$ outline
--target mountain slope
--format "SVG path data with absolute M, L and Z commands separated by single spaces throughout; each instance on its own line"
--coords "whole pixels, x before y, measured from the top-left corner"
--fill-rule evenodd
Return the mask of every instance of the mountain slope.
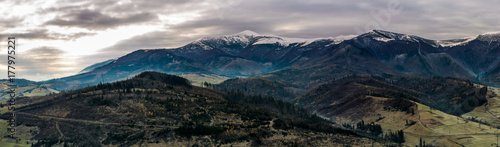
M 112 62 L 116 61 L 116 59 L 111 59 L 98 63 L 96 63 L 85 68 L 79 72 L 78 73 L 78 74 L 83 73 L 89 72 L 95 70 L 95 69 L 106 65 Z
M 436 41 L 422 38 L 417 36 L 401 34 L 378 30 L 372 31 L 342 42 L 335 44 L 322 45 L 313 48 L 298 55 L 291 66 L 283 69 L 266 74 L 262 76 L 249 79 L 241 79 L 228 81 L 221 84 L 221 88 L 238 87 L 238 83 L 252 83 L 251 79 L 262 79 L 282 83 L 288 87 L 292 87 L 301 91 L 305 91 L 320 84 L 343 77 L 353 75 L 374 75 L 383 76 L 387 75 L 406 76 L 421 76 L 425 77 L 438 76 L 466 79 L 491 85 L 495 84 L 494 79 L 498 79 L 498 74 L 493 74 L 500 72 L 496 68 L 498 63 L 494 62 L 487 62 L 493 59 L 500 60 L 500 54 L 492 50 L 488 52 L 490 59 L 486 60 L 484 65 L 490 68 L 481 69 L 472 69 L 468 64 L 450 52 L 463 48 L 481 48 L 475 44 L 466 43 L 477 40 L 486 40 L 479 37 L 463 43 L 463 47 L 460 45 L 449 45 L 444 47 L 442 41 Z M 298 90 L 293 90 L 277 93 L 269 90 L 261 89 L 258 94 L 266 95 L 269 94 L 286 99 L 291 99 L 298 95 L 305 94 L 301 93 L 290 96 L 290 94 Z M 246 85 L 247 89 L 260 89 L 258 86 Z M 491 44 L 498 43 L 496 39 L 490 39 Z M 468 56 L 467 52 L 455 52 L 463 54 L 461 56 Z M 484 61 L 478 59 L 473 60 Z
M 226 93 L 190 85 L 186 79 L 177 76 L 154 72 L 143 72 L 135 77 L 127 80 L 84 88 L 41 97 L 24 98 L 18 99 L 17 119 L 18 125 L 23 127 L 28 126 L 32 127 L 26 134 L 18 135 L 36 140 L 35 146 L 51 146 L 55 145 L 86 146 L 183 146 L 218 145 L 252 146 L 271 145 L 276 146 L 300 144 L 311 146 L 376 145 L 382 144 L 361 136 L 351 131 L 338 128 L 319 118 L 309 115 L 303 110 L 299 110 L 291 104 L 270 97 L 246 96 L 239 93 Z M 10 114 L 6 113 L 0 116 L 4 119 L 9 118 Z
M 207 80 L 219 83 L 228 78 L 246 77 L 264 75 L 260 78 L 267 78 L 302 90 L 306 90 L 329 80 L 353 74 L 380 75 L 384 74 L 410 76 L 439 76 L 461 78 L 492 85 L 498 81 L 500 58 L 500 52 L 498 34 L 493 33 L 480 35 L 466 39 L 440 40 L 432 40 L 412 35 L 402 34 L 379 30 L 374 30 L 358 36 L 330 38 L 308 39 L 289 38 L 271 35 L 262 35 L 249 31 L 245 31 L 231 35 L 201 38 L 179 48 L 167 49 L 138 50 L 114 60 L 110 60 L 90 66 L 77 75 L 41 82 L 49 85 L 57 91 L 75 89 L 97 84 L 101 82 L 109 82 L 126 79 L 145 71 L 158 71 L 188 77 L 192 82 L 200 84 Z M 292 75 L 289 77 L 283 77 L 279 74 Z M 285 73 L 293 71 L 300 73 Z
M 356 102 L 363 99 L 367 96 L 372 96 L 399 99 L 406 99 L 403 101 L 415 101 L 450 114 L 459 115 L 472 111 L 474 107 L 482 105 L 486 103 L 487 87 L 477 87 L 470 83 L 457 79 L 437 77 L 425 78 L 391 77 L 393 78 L 353 76 L 341 79 L 337 80 L 315 87 L 303 96 L 296 99 L 295 101 L 298 105 L 302 105 L 306 108 L 319 113 L 327 113 L 332 115 L 336 112 L 341 113 L 346 112 L 351 109 L 355 109 L 358 111 L 370 112 L 363 110 L 363 106 L 359 107 L 355 105 L 368 105 L 364 102 Z M 397 109 L 407 109 L 408 107 L 403 105 L 389 106 L 387 107 L 401 107 Z
M 318 115 L 337 123 L 342 123 L 344 127 L 361 132 L 377 135 L 375 130 L 365 129 L 380 126 L 382 131 L 401 130 L 405 136 L 405 146 L 418 146 L 422 139 L 435 146 L 469 146 L 473 145 L 484 146 L 496 142 L 494 134 L 498 131 L 497 123 L 499 119 L 494 115 L 490 115 L 491 110 L 482 108 L 487 106 L 494 108 L 498 105 L 496 99 L 492 99 L 489 88 L 474 85 L 465 81 L 451 78 L 434 77 L 430 78 L 389 77 L 385 78 L 373 76 L 349 76 L 313 88 L 303 95 L 294 100 L 296 104 Z M 472 115 L 468 113 L 477 114 L 482 111 L 484 115 Z M 465 142 L 463 137 L 471 138 Z M 479 116 L 481 120 L 477 121 Z M 485 118 L 489 118 L 486 122 Z

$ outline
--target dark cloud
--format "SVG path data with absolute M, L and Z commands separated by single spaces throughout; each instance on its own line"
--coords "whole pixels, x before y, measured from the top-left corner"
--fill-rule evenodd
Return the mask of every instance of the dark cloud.
M 105 57 L 117 57 L 141 48 L 179 47 L 201 37 L 232 34 L 246 30 L 252 30 L 261 34 L 271 34 L 289 37 L 311 38 L 326 37 L 332 37 L 343 35 L 357 34 L 355 27 L 362 28 L 363 32 L 366 24 L 372 21 L 377 22 L 377 16 L 388 9 L 389 1 L 375 0 L 376 1 L 348 0 L 330 1 L 322 0 L 306 1 L 266 0 L 244 1 L 229 3 L 223 0 L 210 0 L 213 7 L 205 8 L 200 17 L 180 24 L 164 26 L 169 31 L 161 31 L 144 34 L 119 42 L 113 46 L 101 50 L 99 54 Z M 447 3 L 436 3 L 440 6 L 430 6 L 426 3 L 420 3 L 404 0 L 397 0 L 401 9 L 400 13 L 390 15 L 390 20 L 386 26 L 382 25 L 379 29 L 418 35 L 432 39 L 447 39 L 454 35 L 449 32 L 460 32 L 463 26 L 471 27 L 480 23 L 454 23 L 470 20 L 470 17 L 460 17 L 469 15 L 460 11 L 468 5 L 455 4 L 450 7 L 458 10 L 451 10 L 437 9 Z M 463 34 L 478 34 L 487 29 L 470 29 Z M 491 21 L 483 26 L 489 26 L 498 22 Z M 445 14 L 433 14 L 437 11 Z M 454 21 L 445 21 L 451 19 Z
M 65 58 L 65 51 L 60 49 L 48 46 L 42 46 L 44 47 L 39 47 L 28 50 L 25 52 L 19 53 L 17 54 L 16 65 L 17 72 L 16 77 L 19 76 L 19 78 L 25 78 L 33 80 L 47 80 L 52 78 L 66 76 L 70 75 L 75 72 L 63 63 L 67 62 Z
M 145 0 L 143 1 L 134 1 L 131 3 L 127 3 L 119 5 L 111 5 L 105 6 L 104 10 L 106 11 L 120 13 L 133 11 L 143 11 L 153 13 L 176 13 L 184 11 L 189 11 L 194 9 L 198 9 L 197 5 L 203 1 L 195 0 L 170 0 L 166 1 L 162 0 Z
M 498 26 L 500 22 L 495 19 L 499 14 L 495 4 L 499 4 L 500 0 L 482 1 L 467 1 L 459 2 L 448 0 L 431 1 L 427 0 L 416 1 L 406 0 L 338 0 L 334 1 L 328 0 L 295 1 L 283 0 L 255 0 L 251 1 L 237 0 L 207 0 L 203 1 L 187 0 L 171 0 L 167 1 L 157 0 L 122 2 L 111 0 L 89 0 L 85 1 L 75 0 L 60 0 L 57 4 L 48 8 L 41 8 L 36 12 L 42 14 L 57 13 L 58 17 L 43 24 L 46 25 L 86 28 L 93 30 L 100 30 L 118 27 L 118 26 L 148 23 L 157 23 L 157 14 L 164 15 L 197 11 L 203 11 L 202 17 L 185 23 L 191 27 L 211 28 L 217 31 L 212 33 L 217 34 L 221 32 L 232 33 L 244 30 L 253 30 L 257 32 L 286 36 L 311 38 L 353 34 L 360 34 L 354 28 L 362 28 L 361 31 L 366 31 L 365 26 L 376 19 L 374 13 L 386 10 L 391 2 L 399 2 L 402 8 L 401 14 L 391 14 L 391 21 L 386 25 L 376 28 L 397 32 L 414 34 L 433 39 L 440 39 L 460 37 L 491 31 L 499 30 Z M 181 29 L 176 31 L 181 32 L 182 27 L 175 27 Z
M 40 9 L 36 12 L 42 14 L 56 13 L 60 16 L 43 24 L 46 25 L 52 25 L 66 27 L 75 27 L 84 28 L 92 30 L 100 30 L 113 28 L 126 25 L 134 25 L 146 23 L 157 23 L 157 14 L 163 14 L 163 15 L 187 12 L 199 9 L 200 1 L 186 0 L 171 0 L 167 1 L 157 0 L 122 2 L 114 0 L 91 0 L 87 1 L 73 0 L 62 0 L 56 5 L 49 8 Z
M 149 22 L 155 20 L 157 20 L 157 16 L 155 14 L 147 13 L 141 13 L 133 14 L 121 17 L 112 16 L 106 15 L 98 11 L 86 10 L 79 11 L 73 12 L 66 14 L 61 18 L 57 18 L 53 20 L 49 21 L 44 24 L 49 25 L 53 25 L 65 27 L 77 27 L 98 30 L 112 28 L 123 25 L 135 24 L 139 24 Z
M 25 72 L 58 72 L 56 71 L 51 71 L 57 68 L 66 67 L 60 63 L 63 62 L 64 53 L 66 53 L 64 51 L 53 47 L 43 46 L 45 47 L 40 47 L 32 49 L 29 50 L 18 55 L 19 59 L 17 61 L 20 63 L 17 65 L 29 71 L 22 71 Z
M 293 37 L 312 38 L 354 34 L 353 24 L 362 23 L 360 15 L 366 18 L 370 17 L 370 10 L 363 10 L 353 3 L 343 3 L 326 1 L 317 3 L 302 1 L 287 2 L 281 1 L 261 1 L 255 2 L 245 1 L 236 5 L 220 8 L 216 6 L 212 9 L 207 9 L 202 16 L 197 19 L 181 24 L 173 26 L 169 26 L 170 29 L 180 32 L 188 31 L 197 29 L 200 30 L 210 30 L 211 35 L 233 34 L 245 30 L 252 30 L 259 33 L 266 34 L 273 34 L 288 37 Z M 366 17 L 361 14 L 366 12 Z
M 29 58 L 34 58 L 38 60 L 40 59 L 46 61 L 50 62 L 54 60 L 55 59 L 59 59 L 59 58 L 64 52 L 63 50 L 52 47 L 46 46 L 42 46 L 44 47 L 40 47 L 36 48 L 26 51 L 25 55 L 22 55 Z
M 97 33 L 82 32 L 66 34 L 56 33 L 51 33 L 46 29 L 36 29 L 34 30 L 30 30 L 26 31 L 23 33 L 12 33 L 0 34 L 0 38 L 13 37 L 20 38 L 30 40 L 36 40 L 34 39 L 43 40 L 73 40 L 86 36 L 91 36 L 96 34 Z
M 20 24 L 23 20 L 23 17 L 18 17 L 2 18 L 0 16 L 0 28 L 4 29 L 13 28 L 20 25 Z
M 466 37 L 492 31 L 500 31 L 500 22 L 496 18 L 500 17 L 500 11 L 497 7 L 500 0 L 479 1 L 433 0 L 420 0 L 416 1 L 408 0 L 297 0 L 206 0 L 202 1 L 196 0 L 148 0 L 124 2 L 113 0 L 59 0 L 56 4 L 45 7 L 36 8 L 36 14 L 42 17 L 47 16 L 39 26 L 30 26 L 26 28 L 39 28 L 11 34 L 0 32 L 0 37 L 13 36 L 28 39 L 57 40 L 73 40 L 86 36 L 94 35 L 107 30 L 122 26 L 147 24 L 164 25 L 163 29 L 132 37 L 118 42 L 114 46 L 104 47 L 95 54 L 78 59 L 78 66 L 90 65 L 92 61 L 101 61 L 122 56 L 135 50 L 143 48 L 168 48 L 179 47 L 197 39 L 203 37 L 232 34 L 247 30 L 251 30 L 261 34 L 272 34 L 287 37 L 307 38 L 332 37 L 342 35 L 359 34 L 368 31 L 372 27 L 365 27 L 373 22 L 380 25 L 377 29 L 416 35 L 431 39 L 449 39 Z M 16 28 L 31 21 L 23 16 L 0 18 L 0 29 Z M 167 22 L 170 15 L 192 13 L 197 17 L 188 17 L 179 24 L 163 23 L 159 20 L 158 15 L 166 16 Z M 72 28 L 83 28 L 91 31 L 70 34 L 53 33 L 48 26 L 54 26 Z M 388 5 L 395 2 L 400 4 L 401 12 L 387 16 L 381 15 L 388 10 Z M 10 3 L 37 3 L 27 0 L 21 2 L 15 1 Z M 388 20 L 387 24 L 381 24 L 379 19 Z M 51 52 L 55 50 L 46 50 L 39 49 L 37 50 Z

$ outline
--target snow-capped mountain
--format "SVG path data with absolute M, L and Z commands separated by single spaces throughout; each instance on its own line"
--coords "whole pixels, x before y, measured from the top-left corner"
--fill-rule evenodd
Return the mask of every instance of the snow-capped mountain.
M 499 67 L 500 55 L 499 33 L 492 33 L 482 34 L 472 38 L 448 40 L 431 40 L 416 36 L 396 33 L 380 30 L 374 30 L 358 36 L 344 36 L 325 38 L 305 39 L 284 37 L 273 35 L 262 35 L 248 30 L 230 35 L 200 38 L 179 48 L 166 49 L 139 50 L 114 60 L 110 60 L 87 67 L 79 75 L 53 80 L 54 81 L 66 83 L 61 85 L 72 88 L 98 83 L 99 80 L 112 81 L 123 79 L 147 70 L 157 71 L 180 75 L 187 74 L 207 75 L 231 78 L 258 75 L 272 74 L 279 70 L 286 70 L 295 68 L 308 69 L 313 67 L 319 70 L 315 73 L 320 73 L 328 71 L 339 73 L 394 74 L 398 75 L 445 76 L 476 80 L 497 81 L 498 77 L 495 68 Z M 332 75 L 326 73 L 316 76 L 341 76 L 336 74 Z

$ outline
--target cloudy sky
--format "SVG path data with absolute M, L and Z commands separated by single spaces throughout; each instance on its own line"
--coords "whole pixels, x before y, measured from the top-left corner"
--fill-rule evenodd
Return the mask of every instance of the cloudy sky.
M 373 29 L 379 29 L 408 34 L 412 34 L 431 39 L 443 39 L 462 38 L 488 32 L 500 31 L 500 8 L 500 0 L 471 1 L 461 0 L 272 0 L 143 0 L 138 1 L 126 0 L 112 1 L 105 0 L 0 0 L 0 35 L 3 39 L 0 54 L 4 59 L 1 63 L 0 79 L 6 78 L 6 40 L 9 35 L 17 38 L 17 62 L 16 66 L 17 78 L 24 78 L 37 81 L 73 75 L 91 64 L 122 56 L 135 50 L 145 48 L 171 48 L 178 47 L 202 37 L 233 34 L 246 30 L 251 30 L 260 34 L 272 34 L 285 37 L 306 38 L 334 37 L 341 35 L 358 35 Z

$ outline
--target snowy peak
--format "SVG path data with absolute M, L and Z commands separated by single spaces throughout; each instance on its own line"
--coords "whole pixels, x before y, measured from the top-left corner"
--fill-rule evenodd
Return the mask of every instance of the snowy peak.
M 499 42 L 500 40 L 500 32 L 487 32 L 489 33 L 485 33 L 477 36 L 477 40 L 491 42 L 496 41 L 494 42 Z
M 261 35 L 257 33 L 249 30 L 246 30 L 239 33 L 233 35 L 237 35 L 252 36 L 259 36 Z
M 500 35 L 500 31 L 496 31 L 498 32 L 487 32 L 480 35 Z
M 183 47 L 183 48 L 188 49 L 199 49 L 201 48 L 205 50 L 211 50 L 217 48 L 228 50 L 228 47 L 234 47 L 234 45 L 236 45 L 242 48 L 248 46 L 253 38 L 259 36 L 259 34 L 252 31 L 246 30 L 239 33 L 234 34 L 230 35 L 226 35 L 213 37 L 206 37 L 198 39 L 190 43 Z
M 343 35 L 335 37 L 321 38 L 294 38 L 284 37 L 273 35 L 266 35 L 264 36 L 260 36 L 260 37 L 257 42 L 254 43 L 254 45 L 259 44 L 278 44 L 285 47 L 290 45 L 291 44 L 299 44 L 300 46 L 301 47 L 306 46 L 314 42 L 328 40 L 332 42 L 332 44 L 337 44 L 345 40 L 348 40 L 353 38 L 357 36 L 355 35 Z
M 486 32 L 488 33 L 479 34 L 481 35 L 472 36 L 460 39 L 444 40 L 438 40 L 437 42 L 443 47 L 444 47 L 463 46 L 472 41 L 475 40 L 490 42 L 500 42 L 500 32 Z
M 278 44 L 285 47 L 291 45 L 289 44 L 298 43 L 302 43 L 302 46 L 304 46 L 318 39 L 311 39 L 295 38 L 291 38 L 276 36 L 263 36 L 259 38 L 253 45 L 264 44 Z
M 399 37 L 404 36 L 404 34 L 401 34 L 387 31 L 381 30 L 372 30 L 371 32 L 375 33 L 382 36 L 389 38 L 401 38 Z
M 262 35 L 250 30 L 246 30 L 235 34 L 218 36 L 212 37 L 206 37 L 198 39 L 186 45 L 181 48 L 188 49 L 199 49 L 201 48 L 205 50 L 210 50 L 218 48 L 218 49 L 236 45 L 240 47 L 244 48 L 250 45 L 269 44 L 276 44 L 283 47 L 286 47 L 292 44 L 295 44 L 301 46 L 306 46 L 316 41 L 321 41 L 328 40 L 333 42 L 333 44 L 337 44 L 345 40 L 349 40 L 357 36 L 353 35 L 343 35 L 335 37 L 321 38 L 293 38 L 285 37 L 274 35 Z
M 476 39 L 477 37 L 478 36 L 474 36 L 472 37 L 468 37 L 461 39 L 444 40 L 438 40 L 437 43 L 442 47 L 448 47 L 459 46 L 464 45 L 469 42 Z
M 415 35 L 402 34 L 381 30 L 373 30 L 371 31 L 366 33 L 358 36 L 354 38 L 361 39 L 363 39 L 370 38 L 376 41 L 385 43 L 386 42 L 394 42 L 392 41 L 401 42 L 405 42 L 422 43 L 435 47 L 439 47 L 439 45 L 437 41 L 423 38 Z
M 423 40 L 424 39 L 417 36 L 397 33 L 381 30 L 372 30 L 372 31 L 367 33 L 366 35 L 368 35 L 372 37 L 376 40 L 385 42 L 397 40 L 408 41 L 414 42 L 418 42 Z

